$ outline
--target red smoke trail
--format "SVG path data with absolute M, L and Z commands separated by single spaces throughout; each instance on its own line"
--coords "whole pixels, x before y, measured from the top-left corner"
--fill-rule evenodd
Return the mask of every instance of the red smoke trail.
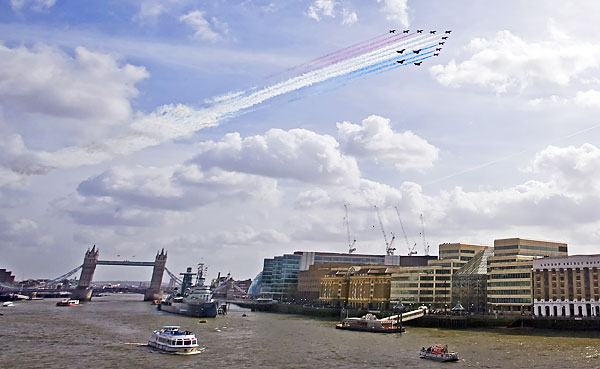
M 377 42 L 373 42 L 353 50 L 349 50 L 348 52 L 341 55 L 334 59 L 328 60 L 316 65 L 309 69 L 303 72 L 308 72 L 328 66 L 359 55 L 365 54 L 382 47 L 396 42 L 403 39 L 410 37 L 414 35 L 414 33 L 402 36 L 400 34 L 392 37 L 396 37 L 390 40 L 386 39 Z
M 345 52 L 356 47 L 360 46 L 364 44 L 371 43 L 381 38 L 384 40 L 397 36 L 398 35 L 389 35 L 389 32 L 363 41 L 362 41 L 341 49 L 325 55 L 312 60 L 290 68 L 282 72 L 279 72 L 268 76 L 265 78 L 269 78 L 280 74 L 298 69 L 312 64 L 322 60 L 326 58 L 333 57 L 338 54 Z

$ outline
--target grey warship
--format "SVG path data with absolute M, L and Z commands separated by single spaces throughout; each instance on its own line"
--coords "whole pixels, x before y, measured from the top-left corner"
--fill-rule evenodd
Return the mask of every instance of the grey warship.
M 217 303 L 212 298 L 212 294 L 209 286 L 205 285 L 205 280 L 204 275 L 206 272 L 203 264 L 198 264 L 198 273 L 192 273 L 192 268 L 188 267 L 186 272 L 181 274 L 183 277 L 180 293 L 176 295 L 172 295 L 158 305 L 156 309 L 167 312 L 195 317 L 201 317 L 214 318 L 217 314 Z M 196 274 L 196 283 L 192 286 L 192 277 Z

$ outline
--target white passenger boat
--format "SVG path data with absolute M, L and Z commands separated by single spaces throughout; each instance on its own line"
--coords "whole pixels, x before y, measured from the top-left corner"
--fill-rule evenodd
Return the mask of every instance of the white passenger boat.
M 3 303 L 3 307 L 13 307 L 14 305 L 15 304 L 11 301 L 8 301 Z
M 56 306 L 78 306 L 80 302 L 79 300 L 73 299 L 62 299 L 61 301 L 57 302 Z
M 154 331 L 148 343 L 149 346 L 168 353 L 186 355 L 191 355 L 200 353 L 199 348 L 195 334 L 189 331 L 180 331 L 178 326 L 166 326 L 159 331 Z

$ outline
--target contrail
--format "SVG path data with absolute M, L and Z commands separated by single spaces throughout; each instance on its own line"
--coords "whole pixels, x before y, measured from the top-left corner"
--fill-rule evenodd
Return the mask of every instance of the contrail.
M 600 123 L 596 125 L 592 126 L 561 137 L 552 140 L 548 142 L 536 145 L 519 151 L 506 156 L 495 159 L 472 167 L 464 169 L 448 175 L 438 178 L 423 185 L 424 187 L 441 182 L 448 179 L 456 177 L 466 173 L 472 172 L 491 165 L 501 162 L 520 155 L 530 151 L 536 151 L 562 140 L 573 137 L 600 127 Z

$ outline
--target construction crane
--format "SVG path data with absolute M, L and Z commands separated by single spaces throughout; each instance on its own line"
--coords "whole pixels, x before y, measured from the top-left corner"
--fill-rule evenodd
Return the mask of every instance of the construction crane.
M 397 206 L 394 206 L 397 215 L 401 226 L 402 231 L 404 236 L 408 251 L 408 256 L 411 256 L 418 253 L 415 249 L 416 247 L 416 241 L 412 247 L 411 247 L 407 238 L 407 237 Z
M 422 227 L 422 232 L 421 232 L 423 243 L 424 248 L 425 252 L 425 255 L 429 255 L 429 245 L 426 241 L 425 236 L 425 230 L 424 225 L 423 214 L 420 214 L 420 218 Z
M 346 204 L 344 204 L 345 212 L 345 220 L 347 231 L 348 246 L 349 250 L 348 253 L 350 254 L 357 250 L 354 246 L 356 242 L 355 238 L 352 242 L 351 239 L 349 226 L 349 222 L 348 209 Z
M 385 232 L 381 216 L 379 210 L 376 205 L 374 205 L 378 218 L 380 226 L 384 239 L 386 246 L 386 254 L 389 255 L 394 255 L 395 248 L 392 248 L 392 245 L 395 239 L 395 234 L 391 233 L 392 237 L 389 243 L 388 242 L 387 236 Z

